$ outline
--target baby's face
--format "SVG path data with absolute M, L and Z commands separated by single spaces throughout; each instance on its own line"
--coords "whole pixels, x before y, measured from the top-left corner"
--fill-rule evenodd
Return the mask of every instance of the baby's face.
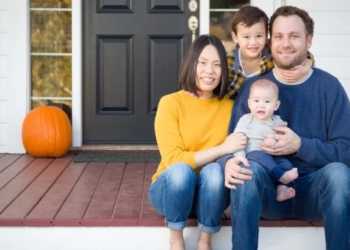
M 274 111 L 278 109 L 280 102 L 277 97 L 276 92 L 272 87 L 253 87 L 255 88 L 251 89 L 248 101 L 248 105 L 251 112 L 254 118 L 259 121 L 271 121 L 271 116 L 273 115 Z

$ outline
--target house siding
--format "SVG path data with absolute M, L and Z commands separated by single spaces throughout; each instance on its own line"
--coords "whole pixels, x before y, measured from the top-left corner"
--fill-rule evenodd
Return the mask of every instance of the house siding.
M 17 0 L 0 0 L 0 153 L 25 153 L 22 143 L 21 136 L 21 130 L 22 122 L 29 109 L 29 54 L 29 11 L 29 1 Z
M 29 1 L 19 0 L 0 0 L 0 153 L 24 153 L 21 137 L 21 128 L 23 119 L 29 110 L 30 80 L 30 50 L 29 41 L 30 37 L 29 20 Z M 350 40 L 350 0 L 315 0 L 311 1 L 299 0 L 252 0 L 251 4 L 262 8 L 269 16 L 284 2 L 288 5 L 293 5 L 307 10 L 315 22 L 315 32 L 312 46 L 310 50 L 316 57 L 316 66 L 325 70 L 338 77 L 338 78 L 350 96 L 350 72 L 347 66 L 350 60 L 350 50 L 346 50 Z M 80 35 L 73 38 L 73 126 L 74 146 L 81 146 L 82 124 L 81 113 L 82 109 L 80 105 L 82 96 L 81 73 L 81 64 L 79 60 L 81 39 Z M 81 18 L 81 0 L 73 0 L 73 34 L 82 27 L 80 21 L 75 18 Z M 206 5 L 209 9 L 209 0 L 201 0 L 201 4 Z M 78 55 L 75 59 L 74 54 Z
M 8 11 L 7 6 L 5 0 L 0 0 L 0 152 L 7 152 L 7 126 L 8 122 L 7 117 L 7 113 L 8 107 L 7 102 L 8 94 L 7 87 L 9 82 L 8 75 L 8 53 L 9 49 L 8 44 L 8 25 L 7 27 L 8 19 Z

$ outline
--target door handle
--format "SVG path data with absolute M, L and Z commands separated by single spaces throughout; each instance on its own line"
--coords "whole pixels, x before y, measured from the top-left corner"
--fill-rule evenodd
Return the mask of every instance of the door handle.
M 198 18 L 195 16 L 191 16 L 190 18 L 189 16 L 188 22 L 188 26 L 189 28 L 192 32 L 192 43 L 196 38 L 196 31 L 198 28 Z

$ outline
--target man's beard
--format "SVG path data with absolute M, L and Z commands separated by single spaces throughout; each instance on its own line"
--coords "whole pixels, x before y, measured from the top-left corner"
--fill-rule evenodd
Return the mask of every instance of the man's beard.
M 306 49 L 304 53 L 304 51 L 298 51 L 301 52 L 297 54 L 293 59 L 285 61 L 281 60 L 280 57 L 276 56 L 277 57 L 273 56 L 273 58 L 274 64 L 279 68 L 286 70 L 289 70 L 298 65 L 303 65 L 304 62 L 306 58 L 307 53 Z

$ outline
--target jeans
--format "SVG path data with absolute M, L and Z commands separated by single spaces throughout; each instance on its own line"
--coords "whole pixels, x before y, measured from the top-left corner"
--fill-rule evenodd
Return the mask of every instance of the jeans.
M 186 226 L 188 217 L 192 214 L 197 216 L 199 229 L 207 233 L 215 233 L 219 231 L 221 227 L 221 223 L 224 211 L 229 206 L 229 190 L 224 185 L 224 171 L 218 163 L 211 163 L 203 167 L 198 176 L 190 166 L 184 163 L 175 163 L 162 172 L 155 182 L 149 187 L 149 199 L 156 211 L 165 217 L 165 221 L 168 228 L 176 230 L 182 230 Z
M 349 240 L 350 230 L 350 171 L 348 167 L 341 163 L 332 163 L 312 173 L 300 177 L 293 181 L 293 186 L 296 191 L 296 196 L 292 199 L 281 202 L 276 201 L 276 184 L 271 179 L 261 165 L 254 162 L 250 162 L 250 168 L 253 172 L 252 181 L 247 181 L 242 185 L 238 185 L 236 190 L 231 190 L 230 196 L 231 202 L 232 238 L 232 249 L 242 249 L 249 250 L 258 249 L 258 243 L 259 223 L 260 217 L 267 219 L 278 220 L 292 218 L 306 220 L 323 220 L 325 232 L 327 250 L 350 250 Z
M 292 163 L 287 159 L 285 157 L 279 156 L 273 156 L 263 151 L 257 150 L 247 153 L 247 158 L 249 161 L 253 161 L 261 165 L 268 172 L 270 176 L 274 181 L 278 183 L 282 175 L 287 171 L 292 169 L 293 167 Z

